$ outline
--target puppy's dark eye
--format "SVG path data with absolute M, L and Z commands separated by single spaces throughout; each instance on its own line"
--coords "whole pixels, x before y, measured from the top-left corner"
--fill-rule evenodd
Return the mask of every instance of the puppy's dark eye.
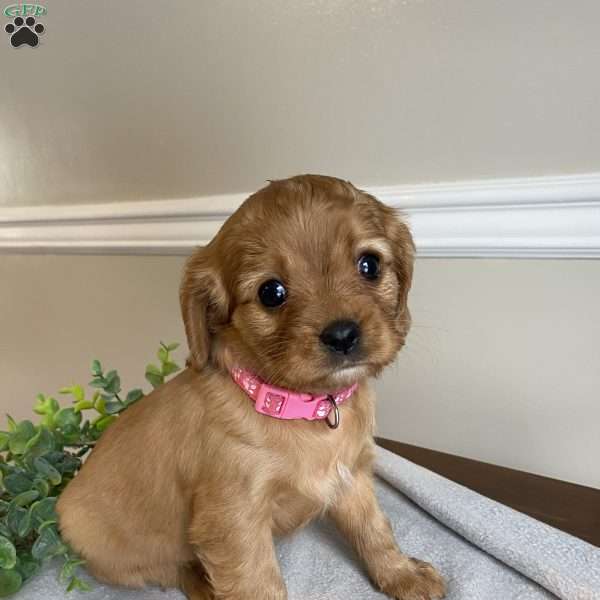
M 287 295 L 286 289 L 280 281 L 273 279 L 267 281 L 260 286 L 258 293 L 259 298 L 262 304 L 267 307 L 272 308 L 278 307 L 285 302 Z
M 360 274 L 365 278 L 369 280 L 373 280 L 377 279 L 380 273 L 380 263 L 379 259 L 376 255 L 370 254 L 363 254 L 359 259 L 357 264 Z

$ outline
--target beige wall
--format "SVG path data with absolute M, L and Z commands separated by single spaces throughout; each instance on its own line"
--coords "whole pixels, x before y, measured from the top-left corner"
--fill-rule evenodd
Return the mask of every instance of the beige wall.
M 124 388 L 143 387 L 145 364 L 156 360 L 155 353 L 160 340 L 185 342 L 179 311 L 178 286 L 183 259 L 179 257 L 28 256 L 0 255 L 0 408 L 0 415 L 8 411 L 15 417 L 30 418 L 36 394 L 40 392 L 52 394 L 65 385 L 90 382 L 89 367 L 92 359 L 99 358 L 104 366 L 117 368 L 121 374 Z M 185 350 L 178 350 L 177 357 L 185 357 Z
M 164 2 L 141 0 L 114 2 L 51 0 L 42 46 L 12 49 L 5 36 L 0 45 L 0 205 L 70 203 L 193 196 L 255 189 L 268 179 L 309 171 L 335 174 L 366 185 L 598 171 L 600 167 L 600 79 L 597 75 L 600 56 L 600 4 L 595 0 L 485 0 L 314 0 L 308 3 L 291 0 Z
M 418 261 L 411 301 L 414 323 L 406 350 L 380 383 L 379 428 L 381 435 L 419 445 L 600 488 L 600 310 L 600 261 L 520 260 L 442 260 L 426 259 Z
M 599 454 L 600 324 L 600 261 L 466 260 L 419 259 L 411 301 L 414 323 L 407 348 L 379 384 L 379 430 L 383 436 L 585 484 L 600 488 Z M 144 365 L 153 358 L 158 339 L 185 341 L 176 297 L 182 257 L 1 256 L 0 261 L 0 351 L 1 411 L 26 418 L 37 391 L 52 392 L 71 382 L 88 382 L 88 365 L 94 357 L 120 369 L 126 386 L 143 384 Z

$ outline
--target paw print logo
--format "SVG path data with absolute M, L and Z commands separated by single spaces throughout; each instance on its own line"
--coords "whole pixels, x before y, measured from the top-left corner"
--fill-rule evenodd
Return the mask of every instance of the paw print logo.
M 24 21 L 23 17 L 17 16 L 13 21 L 5 26 L 5 31 L 11 35 L 10 40 L 11 45 L 15 48 L 25 44 L 35 48 L 39 42 L 39 34 L 43 33 L 45 29 L 44 25 L 36 22 L 35 18 L 31 16 L 27 17 Z

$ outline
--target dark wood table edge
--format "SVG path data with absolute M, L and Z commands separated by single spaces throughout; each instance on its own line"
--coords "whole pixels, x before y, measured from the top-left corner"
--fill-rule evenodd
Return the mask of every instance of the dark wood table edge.
M 600 547 L 600 490 L 563 481 L 437 451 L 383 438 L 376 438 L 377 444 L 390 451 L 492 499 L 568 533 L 596 546 Z

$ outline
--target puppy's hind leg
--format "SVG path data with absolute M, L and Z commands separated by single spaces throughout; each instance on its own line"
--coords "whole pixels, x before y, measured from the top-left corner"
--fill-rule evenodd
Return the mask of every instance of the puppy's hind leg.
M 179 573 L 179 586 L 181 590 L 186 596 L 187 600 L 214 600 L 214 595 L 205 573 L 200 563 L 191 563 L 181 567 Z

